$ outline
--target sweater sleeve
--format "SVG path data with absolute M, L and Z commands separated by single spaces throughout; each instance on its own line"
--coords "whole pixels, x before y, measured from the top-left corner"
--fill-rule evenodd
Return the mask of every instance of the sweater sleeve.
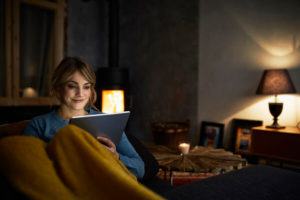
M 25 129 L 24 128 L 23 134 L 26 135 L 31 136 L 40 137 L 40 134 L 39 133 L 41 132 L 37 122 L 37 120 L 34 120 L 34 119 L 30 121 Z
M 144 163 L 132 145 L 129 141 L 124 132 L 122 135 L 122 137 L 118 145 L 117 146 L 117 150 L 120 156 L 120 159 L 128 169 L 130 171 L 138 178 L 142 178 L 144 176 L 145 170 Z

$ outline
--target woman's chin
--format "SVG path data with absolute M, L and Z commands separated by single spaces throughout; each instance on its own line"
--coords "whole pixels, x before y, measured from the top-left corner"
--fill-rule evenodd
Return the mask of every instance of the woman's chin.
M 77 104 L 75 105 L 74 105 L 71 107 L 75 110 L 84 110 L 86 104 Z

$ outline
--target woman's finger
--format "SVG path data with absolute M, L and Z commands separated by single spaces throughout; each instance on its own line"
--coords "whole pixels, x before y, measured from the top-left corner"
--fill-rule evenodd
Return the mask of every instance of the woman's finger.
M 117 153 L 115 144 L 108 138 L 99 136 L 98 135 L 97 139 L 100 143 L 104 145 L 104 146 L 118 157 L 119 157 L 118 153 Z
M 109 138 L 98 136 L 97 139 L 99 142 L 109 147 L 111 147 L 115 148 L 115 145 Z

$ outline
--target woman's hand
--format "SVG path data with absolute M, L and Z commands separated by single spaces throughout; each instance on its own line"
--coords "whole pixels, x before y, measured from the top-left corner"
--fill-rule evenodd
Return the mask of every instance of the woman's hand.
M 109 150 L 119 158 L 119 155 L 117 151 L 116 152 L 116 148 L 115 144 L 108 138 L 99 136 L 98 135 L 97 140 L 102 144 Z

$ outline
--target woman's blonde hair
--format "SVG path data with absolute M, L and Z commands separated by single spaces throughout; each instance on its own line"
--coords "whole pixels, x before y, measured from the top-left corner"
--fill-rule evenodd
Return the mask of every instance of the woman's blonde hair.
M 71 76 L 76 72 L 78 72 L 83 75 L 83 76 L 91 85 L 91 94 L 90 98 L 86 107 L 90 107 L 97 108 L 93 105 L 96 101 L 97 97 L 95 89 L 96 81 L 96 76 L 93 70 L 90 65 L 85 62 L 81 59 L 76 57 L 65 57 L 55 69 L 51 79 L 51 94 L 54 96 L 62 103 L 63 99 L 63 90 L 62 90 L 65 84 L 69 78 Z

